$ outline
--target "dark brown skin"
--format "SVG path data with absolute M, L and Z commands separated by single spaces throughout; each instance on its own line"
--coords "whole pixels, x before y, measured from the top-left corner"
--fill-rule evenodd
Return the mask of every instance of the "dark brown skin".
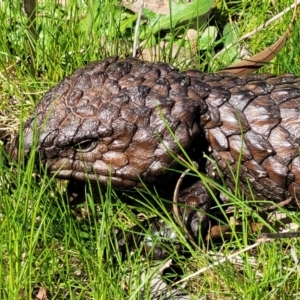
M 300 119 L 300 78 L 293 75 L 284 75 L 276 77 L 269 74 L 244 76 L 237 77 L 229 74 L 207 74 L 193 70 L 179 72 L 173 67 L 164 63 L 151 63 L 132 58 L 122 60 L 112 57 L 98 62 L 94 62 L 78 70 L 49 91 L 37 106 L 33 115 L 24 126 L 25 152 L 30 150 L 37 130 L 39 138 L 37 148 L 42 164 L 46 165 L 49 172 L 57 177 L 74 181 L 97 181 L 104 185 L 110 180 L 115 188 L 126 189 L 141 185 L 141 181 L 149 185 L 158 185 L 168 178 L 166 168 L 176 167 L 176 163 L 169 153 L 181 154 L 179 147 L 170 133 L 170 128 L 180 144 L 192 154 L 202 170 L 212 178 L 218 179 L 216 167 L 203 159 L 203 151 L 211 156 L 216 162 L 228 186 L 234 190 L 236 184 L 232 178 L 232 170 L 237 171 L 238 160 L 241 160 L 239 187 L 251 198 L 271 200 L 278 203 L 288 198 L 300 199 L 300 161 L 299 157 Z M 197 183 L 193 188 L 182 191 L 178 201 L 209 210 L 209 195 L 198 196 L 198 191 L 204 188 Z M 11 157 L 17 158 L 18 146 L 17 140 L 11 150 Z M 201 223 L 203 216 L 197 215 L 196 228 Z M 253 197 L 249 191 L 247 185 L 250 184 Z M 191 229 L 194 234 L 198 229 Z M 296 201 L 292 201 L 292 205 L 296 205 Z

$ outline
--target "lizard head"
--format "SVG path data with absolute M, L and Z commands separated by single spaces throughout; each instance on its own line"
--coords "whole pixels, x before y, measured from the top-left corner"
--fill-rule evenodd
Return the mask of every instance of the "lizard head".
M 174 155 L 181 153 L 180 145 L 184 148 L 188 148 L 201 129 L 199 123 L 199 114 L 207 108 L 205 103 L 190 86 L 190 79 L 187 75 L 175 72 L 173 67 L 166 64 L 157 64 L 145 63 L 136 59 L 117 60 L 117 58 L 110 58 L 103 61 L 92 63 L 78 70 L 49 91 L 37 106 L 33 115 L 25 123 L 23 133 L 23 146 L 28 153 L 31 149 L 36 149 L 38 162 L 44 165 L 50 174 L 62 179 L 86 181 L 98 181 L 105 184 L 110 180 L 115 187 L 126 188 L 140 185 L 141 180 L 148 184 L 154 183 L 170 167 L 174 164 Z M 18 157 L 18 142 L 14 141 L 10 152 L 13 159 Z

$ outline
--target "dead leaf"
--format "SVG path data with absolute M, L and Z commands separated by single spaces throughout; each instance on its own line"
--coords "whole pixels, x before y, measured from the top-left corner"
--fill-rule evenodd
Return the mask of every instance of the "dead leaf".
M 157 61 L 163 61 L 168 62 L 168 57 L 172 57 L 172 59 L 176 60 L 177 67 L 184 67 L 190 64 L 193 58 L 196 54 L 197 48 L 192 46 L 195 44 L 192 40 L 191 43 L 191 48 L 192 49 L 188 50 L 183 47 L 173 43 L 172 45 L 171 54 L 170 51 L 170 43 L 168 42 L 161 41 L 159 44 L 152 47 L 143 49 L 138 53 L 137 57 L 143 60 L 154 62 Z
M 151 280 L 150 286 L 151 290 L 150 295 L 151 293 L 151 299 L 153 300 L 157 300 L 162 299 L 169 300 L 173 299 L 174 300 L 191 300 L 191 297 L 189 295 L 182 291 L 185 288 L 186 284 L 181 285 L 177 285 L 174 289 L 174 287 L 171 288 L 169 284 L 168 284 L 163 280 L 162 275 L 164 271 L 172 266 L 173 264 L 172 260 L 171 259 L 167 261 L 166 261 L 162 267 L 149 278 L 149 272 L 144 272 L 141 276 L 141 280 L 144 282 L 148 280 Z M 142 299 L 146 299 L 143 297 L 142 295 Z
M 39 287 L 39 288 L 36 294 L 34 299 L 37 300 L 47 300 L 50 298 L 48 298 L 46 289 L 43 287 Z
M 169 0 L 144 0 L 144 8 L 147 8 L 156 13 L 167 15 L 170 13 L 169 2 Z M 121 2 L 122 6 L 123 6 L 131 10 L 135 13 L 138 13 L 140 9 L 142 1 L 140 0 L 124 0 Z M 174 1 L 177 2 L 179 1 Z M 185 1 L 188 2 L 190 1 Z
M 186 40 L 190 41 L 194 41 L 197 40 L 198 36 L 198 32 L 194 29 L 188 29 L 186 34 L 183 38 Z
M 246 75 L 251 74 L 270 61 L 278 54 L 285 44 L 286 41 L 290 34 L 296 17 L 297 7 L 298 3 L 295 0 L 293 15 L 289 26 L 285 33 L 272 45 L 268 48 L 247 59 L 241 61 L 241 62 L 234 64 L 230 66 L 225 69 L 219 71 L 216 73 L 221 73 L 228 72 L 239 75 Z
M 225 236 L 226 234 L 226 237 L 230 237 L 232 233 L 231 234 L 231 230 L 230 226 L 220 225 L 216 225 L 212 227 L 207 235 L 206 234 L 205 240 L 208 241 L 212 239 L 217 239 Z
M 228 72 L 239 75 L 246 75 L 251 74 L 269 62 L 278 54 L 285 44 L 286 41 L 290 33 L 290 29 L 288 29 L 284 34 L 284 35 L 280 37 L 278 41 L 277 41 L 272 45 L 268 48 L 247 59 L 244 60 L 239 63 L 234 64 L 230 66 L 225 69 L 219 71 L 216 73 L 224 73 L 224 72 L 228 73 Z

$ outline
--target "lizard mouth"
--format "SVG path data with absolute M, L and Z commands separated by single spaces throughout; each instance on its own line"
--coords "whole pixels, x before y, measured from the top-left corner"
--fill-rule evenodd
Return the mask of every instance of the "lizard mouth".
M 108 152 L 104 154 L 99 154 L 100 151 L 96 152 L 97 148 L 95 148 L 93 155 L 87 155 L 84 157 L 85 153 L 81 153 L 81 155 L 74 154 L 70 151 L 69 153 L 64 153 L 64 157 L 56 157 L 50 158 L 45 155 L 44 161 L 48 173 L 57 178 L 69 180 L 98 182 L 104 185 L 111 184 L 117 188 L 126 189 L 138 186 L 142 186 L 142 182 L 147 184 L 151 184 L 157 179 L 157 173 L 163 173 L 161 164 L 157 162 L 154 164 L 155 168 L 151 165 L 154 161 L 152 156 L 135 155 L 134 157 L 125 155 L 127 153 Z
M 101 184 L 106 185 L 110 184 L 114 186 L 115 187 L 122 189 L 128 189 L 134 187 L 141 186 L 141 184 L 140 180 L 135 180 L 128 178 L 126 178 L 126 176 L 121 177 L 114 175 L 107 175 L 77 171 L 65 170 L 60 170 L 58 171 L 49 171 L 50 175 L 57 177 L 55 178 L 70 180 L 68 181 L 76 180 L 74 181 L 93 182 L 98 182 Z

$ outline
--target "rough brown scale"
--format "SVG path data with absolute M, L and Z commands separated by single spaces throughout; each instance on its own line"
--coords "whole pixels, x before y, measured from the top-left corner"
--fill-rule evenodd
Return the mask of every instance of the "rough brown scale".
M 87 177 L 105 184 L 109 177 L 115 187 L 123 189 L 141 185 L 141 180 L 148 184 L 153 184 L 162 180 L 166 170 L 175 164 L 169 152 L 180 153 L 179 147 L 170 134 L 169 129 L 174 132 L 180 144 L 187 149 L 194 146 L 195 142 L 209 145 L 197 153 L 199 163 L 204 163 L 202 150 L 207 152 L 217 163 L 228 186 L 234 189 L 234 181 L 231 175 L 233 170 L 237 171 L 238 161 L 241 161 L 239 186 L 250 196 L 247 186 L 250 184 L 254 197 L 258 199 L 268 199 L 279 202 L 288 198 L 300 199 L 300 162 L 299 158 L 300 116 L 300 78 L 293 75 L 284 75 L 276 77 L 269 74 L 241 76 L 237 77 L 229 74 L 207 74 L 193 70 L 179 72 L 173 67 L 164 63 L 151 63 L 132 58 L 119 60 L 114 56 L 101 61 L 91 63 L 75 72 L 49 91 L 37 106 L 34 114 L 24 125 L 24 138 L 26 152 L 32 148 L 35 123 L 40 134 L 37 147 L 42 163 L 46 164 L 49 172 L 57 177 L 72 180 L 86 181 Z M 216 177 L 217 173 L 210 162 L 203 166 L 209 176 Z M 11 155 L 17 158 L 17 141 L 11 151 Z

